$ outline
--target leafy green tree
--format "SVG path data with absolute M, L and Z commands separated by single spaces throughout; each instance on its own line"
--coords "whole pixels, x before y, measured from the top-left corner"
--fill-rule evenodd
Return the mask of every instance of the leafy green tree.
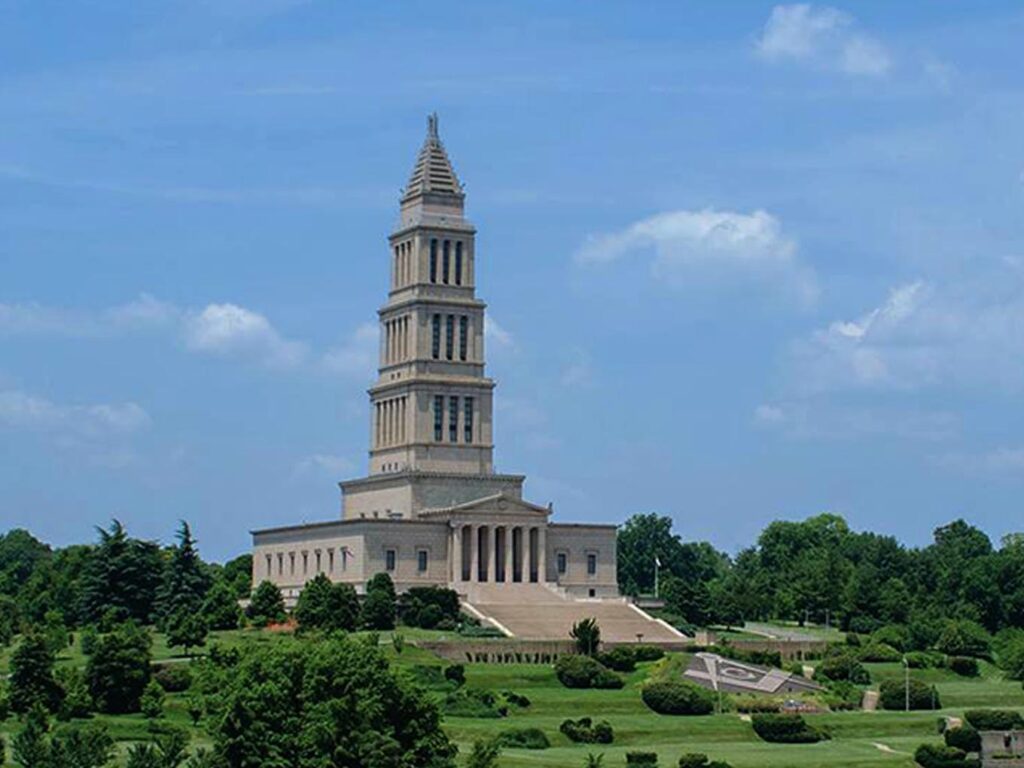
M 696 626 L 705 626 L 710 622 L 712 606 L 710 589 L 705 583 L 682 580 L 668 573 L 662 582 L 661 594 L 665 601 L 666 608 L 674 614 L 681 617 L 690 624 Z
M 213 584 L 206 596 L 201 609 L 201 614 L 211 630 L 227 630 L 237 628 L 241 615 L 241 610 L 238 604 L 238 598 L 235 592 L 223 578 L 219 578 Z
M 333 584 L 325 574 L 320 574 L 305 585 L 296 605 L 295 616 L 301 628 L 306 629 L 340 630 L 349 631 L 356 629 L 358 623 L 359 609 L 358 597 L 350 584 Z
M 180 728 L 174 728 L 165 733 L 157 735 L 155 741 L 134 745 L 128 750 L 125 768 L 178 768 L 189 759 L 188 750 L 188 734 Z
M 578 652 L 591 657 L 598 652 L 600 648 L 601 635 L 600 628 L 595 618 L 584 618 L 574 624 L 570 630 L 570 636 L 574 641 Z
M 156 680 L 151 679 L 146 685 L 140 698 L 140 711 L 147 719 L 156 719 L 162 717 L 164 712 L 164 701 L 165 697 L 164 690 Z
M 284 621 L 286 616 L 283 596 L 279 588 L 270 581 L 263 581 L 259 585 L 252 597 L 248 610 L 248 616 L 254 625 L 263 626 Z
M 86 667 L 86 678 L 92 696 L 99 711 L 110 714 L 119 714 L 139 711 L 141 697 L 151 678 L 151 638 L 147 630 L 131 622 L 125 622 L 101 637 L 93 654 L 89 657 Z
M 975 622 L 967 620 L 949 620 L 946 625 L 936 643 L 936 650 L 951 656 L 985 657 L 990 653 L 992 641 L 991 637 L 983 627 Z
M 163 577 L 163 561 L 158 546 L 153 543 L 130 538 L 122 524 L 115 519 L 108 530 L 97 529 L 100 539 L 81 576 L 81 615 L 88 622 L 100 622 L 109 612 L 115 620 L 133 619 L 146 624 L 151 618 L 158 588 Z
M 395 588 L 390 576 L 385 573 L 378 573 L 368 581 L 366 598 L 363 602 L 360 614 L 360 626 L 366 629 L 377 630 L 394 630 L 397 610 Z
M 678 535 L 672 533 L 672 518 L 651 513 L 634 515 L 619 529 L 617 540 L 617 565 L 620 588 L 627 594 L 654 593 L 656 561 L 661 563 L 659 571 L 661 575 L 671 574 L 687 582 L 706 582 L 724 573 L 728 564 L 728 558 L 705 542 L 683 543 Z
M 25 718 L 23 726 L 13 738 L 12 747 L 14 762 L 21 768 L 50 768 L 50 751 L 47 736 L 49 728 L 48 716 L 45 708 L 36 703 L 28 712 Z
M 18 605 L 13 597 L 6 595 L 0 594 L 0 648 L 9 645 L 17 632 L 19 621 L 19 610 Z
M 249 552 L 224 563 L 221 575 L 223 579 L 232 589 L 237 599 L 247 598 L 252 592 L 253 588 L 252 581 L 252 573 L 253 569 L 252 556 Z
M 198 615 L 210 586 L 210 580 L 205 567 L 199 557 L 191 530 L 187 522 L 181 521 L 177 536 L 177 544 L 171 548 L 170 559 L 164 572 L 163 580 L 157 595 L 158 616 L 162 627 L 172 620 L 184 615 Z
M 94 706 L 83 672 L 77 667 L 64 666 L 57 669 L 55 677 L 61 691 L 61 703 L 57 713 L 58 719 L 65 720 L 76 718 L 85 718 L 89 716 Z
M 52 768 L 99 768 L 108 764 L 114 755 L 114 742 L 104 727 L 93 725 L 73 725 L 59 730 L 53 734 L 49 748 L 49 763 Z
M 165 630 L 167 634 L 167 641 L 169 648 L 182 647 L 187 656 L 191 656 L 192 649 L 199 648 L 205 645 L 208 630 L 205 619 L 200 613 L 181 612 L 168 618 L 165 622 Z
M 322 768 L 326 756 L 330 756 L 330 765 L 381 768 L 403 765 L 425 768 L 451 768 L 456 750 L 442 730 L 436 703 L 403 676 L 396 673 L 378 648 L 346 636 L 333 636 L 320 643 L 285 643 L 249 649 L 237 667 L 224 677 L 219 694 L 206 702 L 215 712 L 210 719 L 215 756 L 225 768 L 285 765 L 295 768 Z
M 36 632 L 32 632 L 23 636 L 11 657 L 9 680 L 8 680 L 10 707 L 15 713 L 25 713 L 38 705 L 51 712 L 57 711 L 60 701 L 60 689 L 54 677 L 54 654 L 44 636 Z

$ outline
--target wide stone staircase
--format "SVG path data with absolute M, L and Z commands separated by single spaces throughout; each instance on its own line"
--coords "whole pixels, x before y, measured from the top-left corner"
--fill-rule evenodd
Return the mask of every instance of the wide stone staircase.
M 566 640 L 573 625 L 582 619 L 593 618 L 597 620 L 603 641 L 614 643 L 652 643 L 675 644 L 685 643 L 689 638 L 666 623 L 654 618 L 623 599 L 586 599 L 572 598 L 554 585 L 536 584 L 476 584 L 463 595 L 463 606 L 471 613 L 499 628 L 509 636 L 525 640 Z

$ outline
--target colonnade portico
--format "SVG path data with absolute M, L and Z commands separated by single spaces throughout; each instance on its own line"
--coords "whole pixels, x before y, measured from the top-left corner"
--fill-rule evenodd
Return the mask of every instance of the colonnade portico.
M 538 583 L 546 580 L 546 526 L 542 524 L 505 522 L 467 523 L 451 521 L 451 574 L 453 582 L 474 583 Z

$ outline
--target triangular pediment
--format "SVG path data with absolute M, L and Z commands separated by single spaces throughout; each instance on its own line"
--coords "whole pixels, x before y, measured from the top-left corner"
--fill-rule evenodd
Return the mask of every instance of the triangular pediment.
M 419 517 L 441 517 L 462 514 L 484 513 L 494 515 L 498 515 L 546 517 L 551 513 L 551 509 L 500 493 L 476 499 L 448 507 L 422 510 Z

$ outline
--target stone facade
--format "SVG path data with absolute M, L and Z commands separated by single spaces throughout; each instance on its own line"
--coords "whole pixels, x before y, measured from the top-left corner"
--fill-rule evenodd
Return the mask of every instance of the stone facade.
M 342 482 L 341 520 L 253 531 L 253 580 L 275 582 L 293 603 L 305 583 L 320 573 L 361 590 L 375 573 L 389 572 L 400 591 L 419 585 L 449 585 L 465 596 L 477 585 L 530 584 L 546 586 L 567 597 L 617 598 L 615 526 L 550 523 L 552 507 L 532 504 L 523 499 L 524 477 L 493 472 L 493 381 L 485 375 L 484 322 L 485 304 L 475 296 L 476 230 L 464 215 L 464 192 L 438 135 L 436 116 L 429 117 L 427 136 L 401 199 L 399 226 L 389 237 L 391 274 L 389 297 L 379 311 L 381 342 L 378 378 L 369 391 L 371 414 L 369 476 Z

